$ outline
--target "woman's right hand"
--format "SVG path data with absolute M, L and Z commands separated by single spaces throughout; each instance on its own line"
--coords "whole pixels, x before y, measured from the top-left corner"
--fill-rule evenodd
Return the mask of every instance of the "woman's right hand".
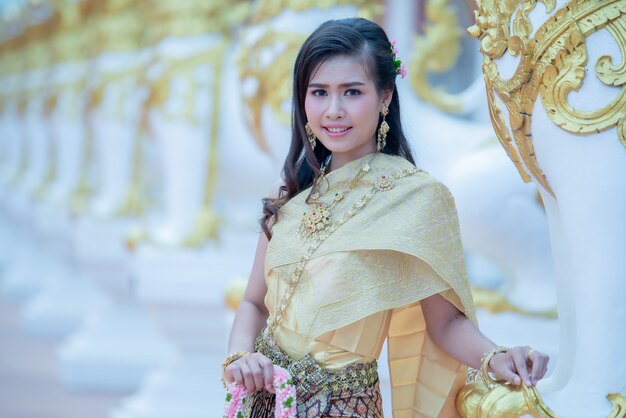
M 265 388 L 269 393 L 274 393 L 273 381 L 274 375 L 273 364 L 267 357 L 260 353 L 255 352 L 246 355 L 229 364 L 225 369 L 225 373 L 224 377 L 226 382 L 230 383 L 235 382 L 244 386 L 251 392 L 256 392 Z

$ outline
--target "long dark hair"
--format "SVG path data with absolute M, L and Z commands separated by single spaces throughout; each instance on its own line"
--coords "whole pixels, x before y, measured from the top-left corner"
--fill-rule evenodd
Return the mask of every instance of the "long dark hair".
M 311 76 L 324 62 L 337 56 L 357 57 L 362 59 L 366 70 L 376 86 L 378 92 L 393 91 L 386 120 L 390 128 L 383 153 L 401 156 L 414 164 L 410 148 L 401 126 L 399 99 L 395 82 L 397 74 L 392 55 L 390 42 L 385 32 L 378 24 L 363 18 L 350 18 L 338 20 L 331 20 L 322 24 L 309 36 L 300 49 L 294 65 L 293 82 L 292 137 L 290 148 L 283 167 L 283 176 L 284 184 L 281 188 L 279 197 L 274 199 L 268 198 L 263 199 L 263 216 L 260 221 L 264 233 L 271 239 L 271 233 L 268 223 L 272 217 L 277 221 L 279 209 L 294 196 L 312 185 L 315 177 L 319 175 L 321 163 L 332 153 L 319 141 L 313 151 L 309 145 L 305 129 L 306 121 L 305 100 Z M 380 114 L 377 129 L 382 120 Z

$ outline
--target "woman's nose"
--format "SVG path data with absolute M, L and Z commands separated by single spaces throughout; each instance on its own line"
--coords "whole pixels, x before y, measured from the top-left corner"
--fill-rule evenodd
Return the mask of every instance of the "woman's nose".
M 341 98 L 335 95 L 331 95 L 328 102 L 328 106 L 326 110 L 326 117 L 333 119 L 338 119 L 343 117 L 343 106 L 341 100 Z

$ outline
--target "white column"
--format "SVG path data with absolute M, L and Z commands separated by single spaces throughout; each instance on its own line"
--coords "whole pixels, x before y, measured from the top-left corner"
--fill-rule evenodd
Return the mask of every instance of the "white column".
M 10 174 L 12 185 L 5 196 L 5 205 L 19 234 L 14 260 L 5 272 L 0 293 L 5 298 L 16 301 L 23 301 L 39 289 L 44 280 L 48 259 L 43 255 L 40 263 L 32 263 L 41 252 L 41 247 L 36 238 L 36 233 L 32 220 L 34 207 L 31 194 L 44 179 L 46 163 L 46 157 L 37 146 L 43 144 L 41 148 L 45 148 L 47 139 L 42 114 L 43 98 L 39 90 L 46 74 L 41 70 L 31 70 L 16 77 L 16 94 L 28 95 L 26 108 L 21 113 L 17 107 L 12 108 L 13 136 L 15 156 Z
M 195 418 L 213 416 L 224 407 L 224 391 L 220 382 L 220 365 L 225 353 L 230 323 L 225 319 L 224 292 L 230 279 L 248 275 L 258 235 L 255 219 L 261 216 L 260 197 L 266 194 L 279 170 L 271 167 L 265 154 L 259 151 L 240 120 L 241 110 L 236 87 L 237 79 L 234 48 L 230 47 L 221 63 L 222 68 L 219 122 L 218 186 L 213 200 L 215 209 L 223 221 L 217 241 L 206 241 L 201 247 L 164 246 L 159 234 L 149 234 L 150 240 L 139 244 L 133 255 L 132 272 L 137 284 L 137 293 L 142 303 L 148 307 L 159 326 L 178 350 L 178 359 L 149 375 L 137 393 L 125 400 L 110 416 L 117 418 L 154 418 L 158 417 Z M 191 140 L 202 137 L 200 129 L 210 132 L 212 126 L 198 127 L 180 149 L 164 160 L 164 173 L 186 173 L 189 179 L 200 183 L 197 189 L 184 188 L 187 195 L 180 195 L 186 206 L 177 211 L 166 211 L 172 220 L 171 225 L 183 225 L 175 219 L 183 213 L 198 213 L 198 191 L 204 191 L 207 179 L 205 159 L 193 155 Z M 163 117 L 158 122 L 159 130 L 165 132 L 179 126 L 185 126 L 183 122 L 166 118 L 166 113 L 153 112 L 153 117 Z M 191 40 L 179 39 L 179 52 L 193 44 Z M 174 103 L 181 99 L 174 90 L 169 90 L 169 100 Z M 200 98 L 204 95 L 212 96 L 209 82 L 209 89 L 198 89 Z M 171 86 L 180 85 L 185 82 L 173 80 Z M 203 173 L 194 179 L 190 173 Z M 166 102 L 163 108 L 167 109 L 171 102 Z M 172 197 L 181 191 L 173 191 Z
M 92 314 L 79 329 L 68 338 L 59 349 L 60 374 L 62 382 L 71 388 L 122 391 L 135 389 L 148 371 L 173 356 L 172 348 L 163 338 L 134 298 L 133 285 L 128 269 L 128 251 L 126 242 L 131 226 L 135 221 L 127 206 L 127 199 L 134 183 L 133 173 L 139 168 L 135 159 L 139 130 L 139 118 L 142 97 L 138 77 L 137 65 L 142 65 L 137 51 L 116 53 L 105 53 L 97 58 L 95 77 L 105 81 L 109 74 L 119 74 L 104 84 L 102 103 L 89 116 L 92 122 L 96 164 L 100 175 L 100 186 L 88 209 L 74 224 L 72 242 L 74 253 L 82 275 L 90 282 L 106 290 L 111 302 Z
M 74 261 L 71 234 L 73 227 L 73 219 L 70 206 L 71 194 L 76 188 L 79 177 L 82 149 L 82 143 L 85 133 L 84 126 L 81 85 L 84 80 L 86 69 L 85 63 L 59 63 L 46 75 L 49 86 L 57 96 L 56 105 L 51 111 L 49 118 L 45 120 L 42 130 L 46 133 L 50 148 L 56 152 L 47 154 L 54 156 L 55 160 L 49 163 L 55 165 L 56 173 L 55 179 L 39 197 L 33 207 L 32 222 L 38 232 L 38 240 L 42 247 L 44 256 L 49 260 L 44 283 L 40 291 L 25 304 L 22 312 L 25 330 L 32 335 L 50 338 L 61 338 L 74 331 L 80 326 L 85 316 L 107 302 L 106 296 L 93 285 L 83 278 Z M 38 153 L 47 152 L 37 144 L 32 148 L 39 148 Z M 69 85 L 74 85 L 74 88 L 64 88 Z

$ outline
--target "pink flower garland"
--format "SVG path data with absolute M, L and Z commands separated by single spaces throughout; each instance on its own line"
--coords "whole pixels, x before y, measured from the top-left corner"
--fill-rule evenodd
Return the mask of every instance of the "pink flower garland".
M 296 389 L 292 381 L 288 371 L 278 366 L 274 366 L 274 377 L 273 384 L 276 394 L 275 418 L 296 418 Z M 244 418 L 243 412 L 247 401 L 252 393 L 247 390 L 245 386 L 234 383 L 228 384 L 224 418 Z
M 407 70 L 405 65 L 398 57 L 398 52 L 397 43 L 395 40 L 391 40 L 390 43 L 390 48 L 392 55 L 393 62 L 396 69 L 396 74 L 400 74 L 403 79 L 407 74 Z

